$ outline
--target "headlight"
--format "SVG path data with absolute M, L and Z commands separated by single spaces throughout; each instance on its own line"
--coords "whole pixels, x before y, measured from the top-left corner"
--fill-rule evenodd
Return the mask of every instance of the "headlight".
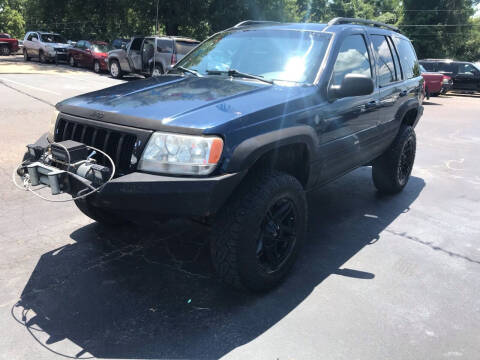
M 444 78 L 442 82 L 444 84 L 449 84 L 449 80 L 450 81 L 448 78 Z
M 54 109 L 54 111 L 50 119 L 48 131 L 48 138 L 52 143 L 54 140 L 54 134 L 56 122 L 57 118 L 58 118 L 59 112 L 58 110 Z
M 223 139 L 213 136 L 198 136 L 182 135 L 170 133 L 155 132 L 151 137 L 146 146 L 138 165 L 139 170 L 162 173 L 175 174 L 198 175 L 206 175 L 211 173 L 215 168 L 220 158 L 223 148 Z

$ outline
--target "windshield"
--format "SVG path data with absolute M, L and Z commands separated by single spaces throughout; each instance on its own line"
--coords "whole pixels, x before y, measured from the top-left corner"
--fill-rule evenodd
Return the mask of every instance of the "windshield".
M 108 44 L 93 44 L 91 48 L 93 52 L 104 53 L 105 53 L 111 50 L 112 49 L 110 45 Z
M 263 77 L 268 80 L 288 81 L 303 83 L 312 83 L 314 80 L 325 53 L 329 39 L 329 35 L 303 31 L 278 30 L 274 31 L 262 30 L 247 30 L 243 31 L 222 32 L 205 41 L 179 62 L 178 66 L 198 71 L 201 75 L 208 75 L 208 72 L 226 72 L 233 69 L 241 72 Z
M 186 54 L 199 44 L 197 43 L 199 42 L 195 42 L 179 41 L 178 40 L 175 42 L 176 52 L 177 54 L 184 55 Z
M 55 34 L 42 34 L 41 37 L 41 41 L 45 43 L 66 43 L 66 41 L 61 35 Z

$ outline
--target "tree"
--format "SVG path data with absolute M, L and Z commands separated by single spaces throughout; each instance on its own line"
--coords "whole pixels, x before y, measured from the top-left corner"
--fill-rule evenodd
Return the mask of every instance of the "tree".
M 4 32 L 9 34 L 14 37 L 23 38 L 25 31 L 25 22 L 23 17 L 24 3 L 22 0 L 0 0 L 0 32 Z

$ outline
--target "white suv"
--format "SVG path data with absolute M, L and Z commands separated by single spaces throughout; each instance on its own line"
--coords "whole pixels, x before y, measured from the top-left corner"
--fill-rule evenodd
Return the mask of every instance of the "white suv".
M 60 35 L 56 33 L 52 33 L 36 31 L 26 33 L 23 44 L 23 53 L 25 61 L 29 61 L 33 57 L 37 57 L 42 63 L 61 60 L 66 61 L 68 60 L 68 48 L 72 46 Z

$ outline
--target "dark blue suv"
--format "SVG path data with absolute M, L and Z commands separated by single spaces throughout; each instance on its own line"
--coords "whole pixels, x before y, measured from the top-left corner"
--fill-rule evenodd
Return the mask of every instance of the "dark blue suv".
M 189 53 L 166 75 L 116 86 L 65 100 L 57 105 L 49 135 L 37 142 L 37 148 L 68 146 L 83 144 L 105 151 L 115 163 L 115 172 L 100 190 L 89 197 L 63 179 L 56 191 L 71 193 L 79 209 L 93 219 L 106 224 L 115 224 L 128 221 L 177 217 L 195 218 L 211 226 L 211 255 L 220 278 L 229 285 L 258 291 L 273 287 L 285 277 L 292 265 L 305 238 L 307 213 L 305 193 L 361 166 L 372 166 L 373 181 L 378 190 L 385 193 L 398 193 L 406 186 L 413 166 L 416 148 L 414 128 L 423 112 L 422 99 L 423 85 L 415 52 L 410 41 L 392 26 L 362 19 L 336 18 L 326 24 L 299 24 L 247 21 L 212 36 Z M 66 162 L 56 161 L 55 154 L 40 159 L 61 168 Z M 79 168 L 76 176 L 91 179 Z M 33 160 L 27 154 L 25 166 Z

